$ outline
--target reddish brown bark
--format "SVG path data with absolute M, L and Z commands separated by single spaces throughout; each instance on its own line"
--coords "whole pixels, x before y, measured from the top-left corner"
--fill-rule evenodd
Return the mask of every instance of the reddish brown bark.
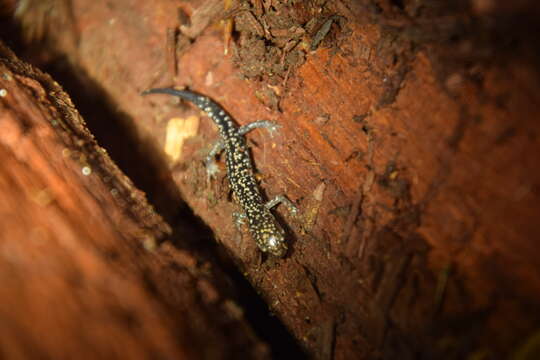
M 98 146 L 68 97 L 51 78 L 21 62 L 0 43 L 0 214 L 0 298 L 0 357 L 8 359 L 47 358 L 188 358 L 205 358 L 268 357 L 267 347 L 254 336 L 233 299 L 228 296 L 219 280 L 219 272 L 213 271 L 204 260 L 166 245 L 155 249 L 158 240 L 171 232 L 169 227 L 146 201 L 145 197 L 113 163 L 104 149 Z
M 201 119 L 199 135 L 185 144 L 181 158 L 169 163 L 170 173 L 185 201 L 209 226 L 257 290 L 305 349 L 322 358 L 407 358 L 422 357 L 446 358 L 522 356 L 537 345 L 538 308 L 540 301 L 538 226 L 540 173 L 536 165 L 539 146 L 538 52 L 532 45 L 538 7 L 533 1 L 506 5 L 483 1 L 465 2 L 366 1 L 289 2 L 251 1 L 231 8 L 236 28 L 228 55 L 224 55 L 223 33 L 215 13 L 195 11 L 204 2 L 116 1 L 113 8 L 97 2 L 73 0 L 69 12 L 70 32 L 51 23 L 47 37 L 55 40 L 54 54 L 66 57 L 73 73 L 84 74 L 80 81 L 93 84 L 130 120 L 141 138 L 150 138 L 163 150 L 170 119 L 199 113 L 164 97 L 140 97 L 140 91 L 156 86 L 186 85 L 219 101 L 241 125 L 263 117 L 282 124 L 280 134 L 272 139 L 261 130 L 248 135 L 263 188 L 269 196 L 284 193 L 299 205 L 303 217 L 295 219 L 278 209 L 282 222 L 289 227 L 291 250 L 287 258 L 259 263 L 259 255 L 247 232 L 239 233 L 230 219 L 237 207 L 230 201 L 225 179 L 207 183 L 201 159 L 217 135 L 208 119 Z M 174 215 L 163 191 L 146 187 L 169 219 Z M 181 23 L 177 20 L 178 7 L 184 10 Z M 194 22 L 191 26 L 184 19 L 190 15 Z M 107 127 L 97 122 L 96 129 Z

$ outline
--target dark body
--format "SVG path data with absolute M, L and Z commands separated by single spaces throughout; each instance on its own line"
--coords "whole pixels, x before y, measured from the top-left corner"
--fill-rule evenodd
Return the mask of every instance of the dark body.
M 235 197 L 239 203 L 247 220 L 251 234 L 259 248 L 264 252 L 268 252 L 279 257 L 284 256 L 287 250 L 287 246 L 285 242 L 283 229 L 279 226 L 269 208 L 274 205 L 265 204 L 255 178 L 253 166 L 244 135 L 232 119 L 222 107 L 209 98 L 190 91 L 170 88 L 159 88 L 146 91 L 144 94 L 159 93 L 174 95 L 191 102 L 205 112 L 217 125 L 221 139 L 211 154 L 216 153 L 223 148 L 226 155 L 226 164 L 228 178 Z

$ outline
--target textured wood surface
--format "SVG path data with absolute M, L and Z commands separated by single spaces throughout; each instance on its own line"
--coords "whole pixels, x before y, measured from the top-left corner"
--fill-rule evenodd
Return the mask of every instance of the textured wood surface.
M 51 78 L 14 57 L 7 48 L 0 44 L 0 157 L 2 164 L 0 168 L 0 298 L 0 357 L 7 359 L 48 358 L 122 359 L 153 358 L 268 358 L 268 347 L 256 338 L 238 306 L 224 289 L 222 274 L 214 271 L 205 260 L 166 245 L 156 249 L 158 240 L 171 233 L 171 229 L 147 202 L 144 195 L 112 162 L 104 149 L 98 146 L 69 98 Z
M 532 45 L 538 6 L 532 1 L 511 5 L 487 2 L 341 1 L 316 2 L 254 1 L 232 4 L 235 30 L 226 55 L 223 28 L 214 14 L 203 32 L 200 8 L 224 5 L 219 1 L 167 1 L 117 0 L 113 6 L 80 0 L 72 0 L 66 28 L 51 21 L 45 38 L 54 40 L 47 59 L 32 53 L 67 82 L 78 79 L 70 89 L 75 99 L 106 99 L 107 107 L 87 107 L 89 123 L 104 146 L 117 147 L 117 161 L 147 193 L 160 212 L 174 224 L 178 198 L 182 198 L 208 226 L 271 309 L 305 348 L 320 358 L 435 358 L 504 358 L 521 355 L 538 346 L 535 334 L 540 319 L 534 310 L 540 305 L 540 271 L 538 229 L 540 173 L 536 164 L 540 147 L 537 49 Z M 283 125 L 279 134 L 272 138 L 262 130 L 248 135 L 260 182 L 268 197 L 284 193 L 300 207 L 302 218 L 292 218 L 282 209 L 276 210 L 290 234 L 290 254 L 284 259 L 262 261 L 245 228 L 239 232 L 230 218 L 237 207 L 230 197 L 226 178 L 208 182 L 201 162 L 217 135 L 210 121 L 192 108 L 163 97 L 140 97 L 140 92 L 155 86 L 185 86 L 208 95 L 223 105 L 240 124 L 266 118 Z M 171 122 L 190 117 L 197 126 L 188 127 L 191 136 L 171 160 L 165 153 Z M 135 143 L 149 142 L 152 146 L 127 151 L 122 133 L 112 137 L 108 127 L 127 123 Z

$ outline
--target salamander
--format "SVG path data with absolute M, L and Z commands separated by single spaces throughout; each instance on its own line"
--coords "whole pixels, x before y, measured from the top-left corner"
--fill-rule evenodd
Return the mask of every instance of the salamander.
M 273 132 L 278 129 L 278 125 L 269 121 L 262 120 L 238 127 L 229 114 L 218 104 L 210 98 L 191 91 L 171 88 L 155 88 L 144 92 L 143 94 L 165 94 L 177 96 L 194 104 L 208 115 L 218 127 L 220 138 L 212 148 L 206 159 L 207 175 L 214 176 L 218 168 L 215 162 L 215 156 L 224 150 L 226 155 L 226 161 L 227 175 L 234 195 L 243 210 L 242 214 L 236 215 L 237 220 L 241 222 L 246 219 L 252 236 L 261 251 L 266 252 L 278 257 L 283 257 L 287 252 L 287 245 L 285 239 L 285 232 L 276 220 L 270 209 L 280 203 L 287 206 L 293 215 L 297 215 L 297 208 L 282 194 L 267 202 L 264 201 L 255 177 L 252 161 L 244 135 L 251 130 L 257 128 L 266 128 Z

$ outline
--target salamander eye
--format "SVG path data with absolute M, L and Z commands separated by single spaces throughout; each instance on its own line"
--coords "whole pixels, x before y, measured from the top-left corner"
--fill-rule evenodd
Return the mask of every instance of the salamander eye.
M 278 244 L 279 240 L 277 236 L 273 235 L 272 235 L 267 239 L 268 245 L 271 248 L 275 248 Z
M 280 257 L 284 256 L 287 251 L 287 247 L 284 238 L 281 234 L 271 234 L 266 240 L 266 247 L 268 252 L 275 256 Z

